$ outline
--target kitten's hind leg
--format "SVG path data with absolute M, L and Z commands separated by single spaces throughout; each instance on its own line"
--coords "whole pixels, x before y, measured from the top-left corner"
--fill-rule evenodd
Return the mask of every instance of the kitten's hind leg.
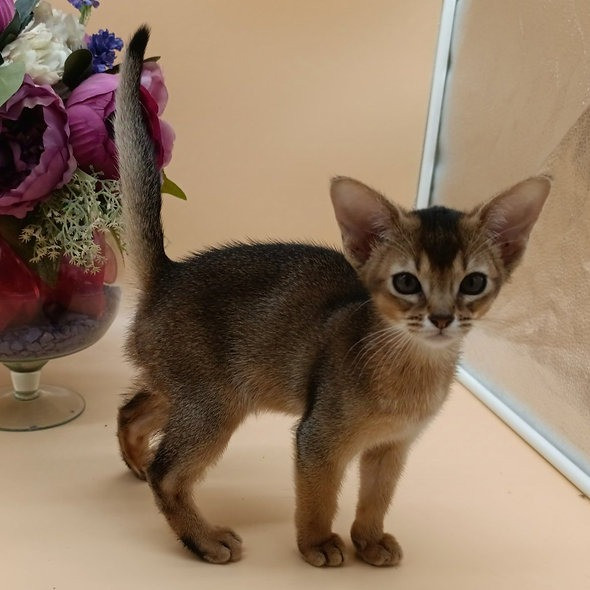
M 241 557 L 241 538 L 230 529 L 211 525 L 199 512 L 192 495 L 192 485 L 202 477 L 207 467 L 211 465 L 221 456 L 233 432 L 243 418 L 208 400 L 201 400 L 199 407 L 185 407 L 171 413 L 170 419 L 155 457 L 148 470 L 148 479 L 159 507 L 182 543 L 197 556 L 209 562 L 218 564 L 238 561 Z
M 153 451 L 150 444 L 157 433 L 162 430 L 168 419 L 168 400 L 162 395 L 142 388 L 118 410 L 118 437 L 122 458 L 130 469 L 138 478 L 145 480 L 147 468 L 153 457 Z
M 391 501 L 395 486 L 401 474 L 407 453 L 407 443 L 395 443 L 377 447 L 363 452 L 360 463 L 360 475 L 361 483 L 355 521 L 352 527 L 351 536 L 359 557 L 364 561 L 374 566 L 394 566 L 398 564 L 402 557 L 401 547 L 393 536 L 383 532 L 383 520 Z

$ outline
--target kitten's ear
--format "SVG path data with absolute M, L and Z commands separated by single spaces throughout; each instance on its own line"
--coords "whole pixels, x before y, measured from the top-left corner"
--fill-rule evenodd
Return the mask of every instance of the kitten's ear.
M 360 182 L 346 177 L 337 177 L 332 180 L 330 193 L 337 221 L 341 231 L 344 250 L 347 258 L 355 267 L 362 266 L 368 259 L 374 246 L 391 235 L 393 226 L 400 215 L 400 211 L 382 195 Z
M 511 271 L 520 260 L 524 252 L 531 231 L 540 214 L 551 187 L 551 179 L 545 176 L 539 176 L 530 178 L 519 183 L 492 199 L 479 210 L 485 229 L 490 232 L 493 242 L 500 246 L 502 259 L 507 270 Z

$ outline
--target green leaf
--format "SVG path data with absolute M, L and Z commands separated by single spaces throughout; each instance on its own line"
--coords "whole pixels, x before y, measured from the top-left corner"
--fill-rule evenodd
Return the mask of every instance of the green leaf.
M 61 258 L 54 260 L 45 258 L 32 265 L 33 269 L 42 280 L 50 287 L 55 287 L 57 283 Z
M 25 64 L 22 62 L 13 62 L 12 64 L 6 65 L 0 67 L 0 106 L 5 104 L 21 86 L 25 75 Z
M 22 28 L 21 19 L 17 11 L 15 14 L 11 22 L 6 28 L 0 35 L 0 52 L 7 45 L 16 39 Z
M 33 15 L 33 11 L 40 0 L 16 0 L 15 5 L 15 14 L 11 22 L 7 27 L 0 35 L 0 50 L 4 49 L 4 47 L 16 39 L 19 34 L 31 20 Z M 0 56 L 0 64 L 2 62 Z
M 39 0 L 16 0 L 15 5 L 15 10 L 20 16 L 22 23 L 22 27 L 26 26 L 31 19 L 34 9 L 39 2 Z
M 64 72 L 62 80 L 70 89 L 74 88 L 91 75 L 92 71 L 92 53 L 87 49 L 78 49 L 70 54 L 66 60 L 64 66 Z
M 169 179 L 162 170 L 163 181 L 161 189 L 162 193 L 169 194 L 178 198 L 186 201 L 187 197 L 183 190 L 179 186 Z

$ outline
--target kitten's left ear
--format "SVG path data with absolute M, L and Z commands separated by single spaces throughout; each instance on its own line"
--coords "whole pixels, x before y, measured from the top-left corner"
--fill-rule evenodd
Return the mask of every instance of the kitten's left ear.
M 485 228 L 491 234 L 493 242 L 500 246 L 502 261 L 509 272 L 518 264 L 524 252 L 531 231 L 540 214 L 551 187 L 551 179 L 545 176 L 539 176 L 530 178 L 515 185 L 506 191 L 495 197 L 481 208 L 478 212 L 482 219 Z
M 391 235 L 393 226 L 400 215 L 400 210 L 383 196 L 362 183 L 348 177 L 337 177 L 332 180 L 330 193 L 336 218 L 340 228 L 345 255 L 351 264 L 357 268 L 361 266 L 368 260 L 374 247 Z

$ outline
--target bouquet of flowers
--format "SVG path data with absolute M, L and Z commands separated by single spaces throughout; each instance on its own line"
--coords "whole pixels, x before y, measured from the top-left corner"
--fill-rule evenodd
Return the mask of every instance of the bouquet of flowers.
M 109 308 L 108 291 L 103 287 L 112 283 L 117 273 L 117 250 L 121 249 L 121 210 L 117 163 L 112 124 L 118 80 L 116 54 L 123 46 L 122 40 L 106 29 L 87 35 L 86 27 L 92 9 L 99 6 L 99 0 L 67 0 L 74 8 L 70 14 L 54 8 L 45 0 L 0 0 L 0 358 L 12 354 L 23 355 L 23 336 L 2 340 L 9 330 L 32 324 L 56 323 L 65 313 L 92 320 L 99 319 Z M 160 118 L 167 102 L 167 90 L 156 57 L 145 62 L 141 90 L 145 114 L 153 136 L 159 165 L 162 169 L 170 161 L 174 135 L 170 126 Z M 44 328 L 40 327 L 24 335 L 26 341 L 38 347 Z M 183 196 L 180 190 L 164 176 L 163 191 Z

